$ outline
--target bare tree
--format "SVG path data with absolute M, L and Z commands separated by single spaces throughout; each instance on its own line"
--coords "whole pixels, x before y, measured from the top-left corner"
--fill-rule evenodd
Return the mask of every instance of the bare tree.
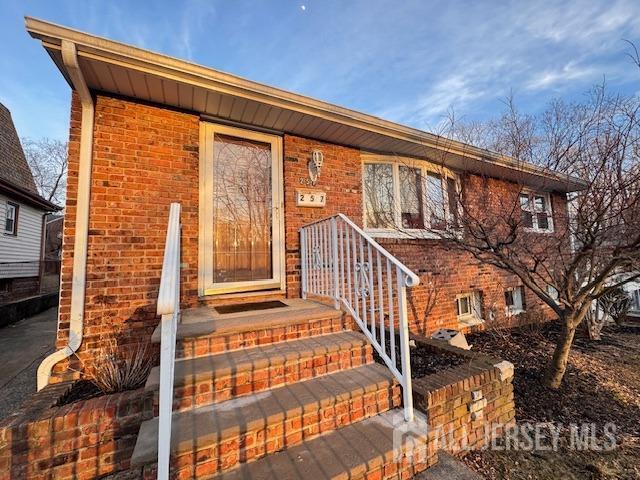
M 634 43 L 628 40 L 624 40 L 625 42 L 629 44 L 631 51 L 627 53 L 633 63 L 640 68 L 640 53 L 638 49 Z
M 549 387 L 558 388 L 562 381 L 576 329 L 588 317 L 594 302 L 624 284 L 637 278 L 640 274 L 625 275 L 622 279 L 615 275 L 621 272 L 637 272 L 640 259 L 640 100 L 636 97 L 608 96 L 602 86 L 591 91 L 587 101 L 571 104 L 555 100 L 542 115 L 532 117 L 519 114 L 511 98 L 507 103 L 507 111 L 500 119 L 484 127 L 492 134 L 492 147 L 499 152 L 535 163 L 547 170 L 566 173 L 586 180 L 586 189 L 568 195 L 567 210 L 558 209 L 553 213 L 557 227 L 553 235 L 540 235 L 530 231 L 531 223 L 542 221 L 545 225 L 554 219 L 545 218 L 548 210 L 541 204 L 543 197 L 527 194 L 522 187 L 500 198 L 500 215 L 475 193 L 473 198 L 465 192 L 466 181 L 460 193 L 460 204 L 463 211 L 459 235 L 442 235 L 451 247 L 469 252 L 481 261 L 517 275 L 528 288 L 559 317 L 562 328 L 546 378 Z M 463 132 L 468 136 L 469 130 L 459 123 L 452 132 Z M 472 126 L 472 131 L 479 131 L 478 126 Z
M 26 138 L 21 139 L 26 158 L 31 170 L 40 195 L 57 205 L 64 206 L 66 193 L 66 182 L 68 163 L 67 143 L 58 140 L 45 137 L 37 140 Z
M 584 180 L 584 189 L 566 195 L 555 191 L 552 185 L 541 180 L 532 188 L 524 176 L 512 183 L 496 180 L 489 172 L 461 173 L 458 189 L 445 180 L 448 152 L 439 159 L 429 156 L 442 170 L 421 180 L 401 181 L 400 211 L 389 212 L 387 219 L 376 219 L 377 224 L 396 225 L 406 235 L 413 235 L 404 223 L 410 217 L 433 231 L 448 248 L 469 253 L 478 260 L 514 275 L 558 317 L 562 328 L 546 376 L 548 387 L 557 388 L 561 385 L 575 333 L 598 299 L 640 276 L 640 180 L 640 98 L 607 95 L 603 85 L 592 90 L 582 103 L 554 101 L 539 115 L 524 115 L 518 111 L 512 98 L 506 100 L 504 114 L 495 121 L 467 125 L 452 119 L 449 136 L 490 149 L 509 157 L 514 166 L 527 170 L 522 161 L 533 163 L 557 180 L 578 177 Z M 366 192 L 368 209 L 386 202 L 369 197 L 386 194 L 383 187 Z M 443 152 L 452 142 L 443 137 Z M 399 168 L 410 169 L 414 163 L 409 162 Z M 620 277 L 620 272 L 632 272 Z

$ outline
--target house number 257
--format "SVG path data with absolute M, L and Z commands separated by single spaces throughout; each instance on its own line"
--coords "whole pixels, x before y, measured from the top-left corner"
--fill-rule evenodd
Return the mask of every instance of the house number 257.
M 302 207 L 324 207 L 326 203 L 326 196 L 325 192 L 319 191 L 308 191 L 296 190 L 296 205 Z

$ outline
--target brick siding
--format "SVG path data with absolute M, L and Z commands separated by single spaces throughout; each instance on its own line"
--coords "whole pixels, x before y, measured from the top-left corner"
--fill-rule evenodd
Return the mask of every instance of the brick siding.
M 72 361 L 75 369 L 90 368 L 92 361 L 111 337 L 121 346 L 147 342 L 158 322 L 155 311 L 170 202 L 182 203 L 182 308 L 197 305 L 198 242 L 199 117 L 192 113 L 98 95 L 96 101 L 89 227 L 84 338 L 78 357 Z M 299 228 L 307 222 L 340 212 L 362 225 L 362 169 L 359 150 L 285 134 L 283 145 L 287 297 L 298 297 L 300 291 Z M 398 240 L 380 240 L 382 244 L 421 277 L 421 286 L 409 290 L 409 311 L 414 332 L 428 334 L 440 327 L 458 328 L 454 301 L 456 294 L 482 289 L 486 308 L 495 306 L 497 321 L 505 321 L 503 287 L 518 285 L 515 278 L 487 265 L 480 265 L 465 254 L 446 251 L 434 241 Z M 56 346 L 66 345 L 69 326 L 77 189 L 81 106 L 74 93 L 71 111 L 67 213 L 64 228 L 59 332 Z M 295 206 L 295 192 L 307 177 L 307 163 L 314 148 L 323 150 L 324 164 L 316 188 L 327 192 L 326 208 L 303 208 Z M 527 291 L 525 304 L 532 319 L 548 316 L 548 311 Z M 480 199 L 484 188 L 494 192 L 518 189 L 516 185 L 497 179 L 476 190 Z M 562 196 L 553 196 L 554 213 L 565 208 Z M 56 371 L 65 371 L 69 362 L 61 362 Z

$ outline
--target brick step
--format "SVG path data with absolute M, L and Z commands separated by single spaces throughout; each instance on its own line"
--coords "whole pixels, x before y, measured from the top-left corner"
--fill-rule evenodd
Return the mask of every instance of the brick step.
M 407 426 L 401 409 L 394 409 L 306 441 L 300 444 L 249 463 L 242 464 L 238 468 L 215 475 L 207 475 L 205 468 L 203 474 L 185 478 L 228 480 L 255 480 L 278 479 L 297 480 L 372 479 L 408 479 L 434 465 L 437 461 L 436 444 L 427 440 L 426 419 L 422 418 L 417 424 L 421 428 L 407 431 Z
M 234 314 L 219 314 L 211 307 L 200 307 L 183 311 L 182 318 L 177 330 L 176 358 L 191 358 L 284 341 L 349 330 L 351 325 L 345 322 L 341 311 L 318 303 L 296 299 L 285 300 L 287 307 L 254 312 L 245 312 Z M 160 343 L 160 324 L 152 335 L 152 342 Z
M 351 331 L 340 332 L 227 352 L 219 354 L 176 361 L 174 372 L 174 410 L 182 410 L 223 401 L 236 397 L 266 390 L 317 376 L 363 365 L 373 361 L 372 349 L 363 334 Z M 154 367 L 147 381 L 146 390 L 154 392 L 154 407 L 157 413 L 160 367 Z
M 239 463 L 254 461 L 266 455 L 295 445 L 325 433 L 397 407 L 401 402 L 400 388 L 389 370 L 377 363 L 323 376 L 295 384 L 189 411 L 174 414 L 172 430 L 172 468 L 174 478 L 204 478 L 208 475 L 237 467 Z M 157 459 L 158 418 L 142 423 L 132 460 L 132 466 L 153 465 Z

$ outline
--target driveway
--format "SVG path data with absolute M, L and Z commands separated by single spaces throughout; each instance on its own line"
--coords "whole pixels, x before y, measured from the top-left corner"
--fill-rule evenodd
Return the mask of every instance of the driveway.
M 52 308 L 39 314 L 0 329 L 0 420 L 17 409 L 28 396 L 36 391 L 36 374 L 38 366 L 42 359 L 54 349 L 55 336 L 57 324 L 57 308 Z

